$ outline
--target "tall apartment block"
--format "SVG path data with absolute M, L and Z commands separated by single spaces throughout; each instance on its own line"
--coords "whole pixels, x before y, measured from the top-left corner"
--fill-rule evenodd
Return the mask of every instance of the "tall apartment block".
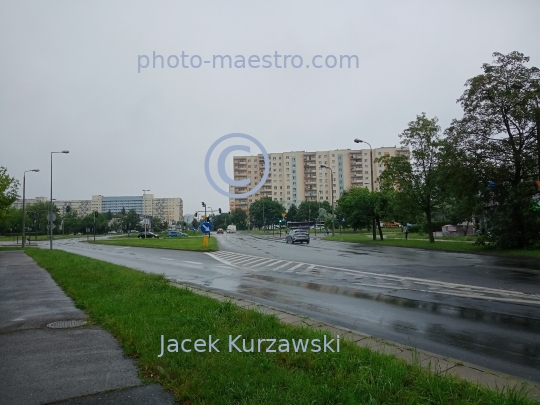
M 116 214 L 125 209 L 126 212 L 133 209 L 141 216 L 152 217 L 158 217 L 169 222 L 183 220 L 183 202 L 181 198 L 154 198 L 154 194 L 146 194 L 137 196 L 109 196 L 93 195 L 91 200 L 55 200 L 54 202 L 61 211 L 69 206 L 81 216 L 85 216 L 95 211 L 102 213 L 110 212 Z M 26 199 L 26 205 L 41 201 L 46 202 L 50 200 L 46 197 L 38 197 L 34 199 Z M 22 200 L 17 200 L 14 204 L 14 208 L 22 208 Z
M 332 201 L 332 188 L 334 192 L 334 201 L 340 198 L 344 191 L 356 187 L 365 187 L 371 190 L 372 178 L 375 191 L 379 188 L 378 178 L 384 170 L 383 164 L 376 163 L 375 159 L 385 155 L 394 156 L 403 155 L 409 157 L 410 153 L 408 148 L 394 146 L 377 148 L 373 149 L 373 174 L 370 159 L 370 149 L 352 150 L 341 150 L 306 152 L 305 151 L 276 153 L 269 154 L 269 175 L 265 183 L 259 191 L 245 198 L 229 198 L 230 210 L 238 208 L 247 210 L 250 203 L 264 197 L 269 197 L 282 203 L 287 209 L 293 204 L 297 205 L 304 201 Z M 262 179 L 265 168 L 264 157 L 260 154 L 256 156 L 233 156 L 234 180 L 251 179 L 248 185 L 241 187 L 230 186 L 230 192 L 237 194 L 244 193 L 256 187 Z M 320 166 L 322 165 L 330 167 L 331 171 Z

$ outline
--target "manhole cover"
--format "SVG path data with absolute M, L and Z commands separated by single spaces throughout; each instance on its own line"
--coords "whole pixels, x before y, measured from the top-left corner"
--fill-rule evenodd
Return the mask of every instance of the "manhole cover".
M 58 321 L 51 323 L 46 326 L 49 328 L 73 328 L 81 326 L 87 324 L 87 321 L 81 320 L 70 320 L 66 321 Z

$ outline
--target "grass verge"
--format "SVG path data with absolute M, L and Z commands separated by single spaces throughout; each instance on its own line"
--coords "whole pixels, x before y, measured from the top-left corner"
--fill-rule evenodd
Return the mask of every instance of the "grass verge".
M 187 404 L 415 404 L 534 404 L 523 393 L 512 390 L 500 393 L 450 377 L 436 375 L 391 357 L 341 341 L 340 353 L 238 353 L 227 349 L 228 336 L 242 335 L 246 339 L 270 338 L 287 339 L 304 339 L 323 338 L 321 331 L 281 324 L 276 317 L 241 308 L 229 302 L 221 302 L 170 285 L 162 276 L 148 274 L 120 266 L 61 251 L 30 250 L 26 253 L 49 271 L 54 279 L 75 302 L 78 307 L 86 311 L 94 321 L 112 333 L 121 343 L 126 353 L 136 358 L 142 374 L 150 381 L 157 381 L 173 392 L 180 403 Z M 161 334 L 167 339 L 207 339 L 209 335 L 221 342 L 217 346 L 221 353 L 203 353 L 193 352 L 166 353 L 159 358 Z
M 190 237 L 158 239 L 139 239 L 135 237 L 123 238 L 90 241 L 89 243 L 112 245 L 153 248 L 170 249 L 180 250 L 201 251 L 214 251 L 218 250 L 217 242 L 215 237 L 210 237 L 208 247 L 202 247 L 203 237 Z
M 540 257 L 540 250 L 528 250 L 524 249 L 506 250 L 496 250 L 477 245 L 465 240 L 450 241 L 442 240 L 436 240 L 435 243 L 431 243 L 427 240 L 416 240 L 415 234 L 409 234 L 409 241 L 403 238 L 395 239 L 388 238 L 381 241 L 378 238 L 375 242 L 364 234 L 345 234 L 343 235 L 327 236 L 323 240 L 336 241 L 353 242 L 367 244 L 372 244 L 426 249 L 433 250 L 453 251 L 471 253 L 495 255 L 512 256 L 529 257 L 536 258 Z

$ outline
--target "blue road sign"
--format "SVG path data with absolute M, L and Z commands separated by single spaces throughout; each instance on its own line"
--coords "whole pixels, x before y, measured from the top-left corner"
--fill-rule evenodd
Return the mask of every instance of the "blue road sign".
M 208 233 L 212 231 L 212 224 L 209 222 L 206 221 L 201 224 L 200 228 L 203 233 Z
M 343 216 L 342 221 L 342 222 L 346 222 L 344 221 L 346 220 Z

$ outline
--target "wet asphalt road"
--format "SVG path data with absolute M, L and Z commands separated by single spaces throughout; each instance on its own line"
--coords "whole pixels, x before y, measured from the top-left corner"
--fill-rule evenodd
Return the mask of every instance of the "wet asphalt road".
M 71 240 L 57 241 L 55 247 L 76 253 L 150 272 L 163 273 L 171 279 L 218 290 L 390 340 L 530 380 L 540 383 L 540 261 L 501 258 L 485 256 L 322 241 L 312 238 L 310 245 L 292 245 L 276 240 L 239 233 L 218 235 L 220 251 L 210 254 L 164 250 L 86 244 Z

